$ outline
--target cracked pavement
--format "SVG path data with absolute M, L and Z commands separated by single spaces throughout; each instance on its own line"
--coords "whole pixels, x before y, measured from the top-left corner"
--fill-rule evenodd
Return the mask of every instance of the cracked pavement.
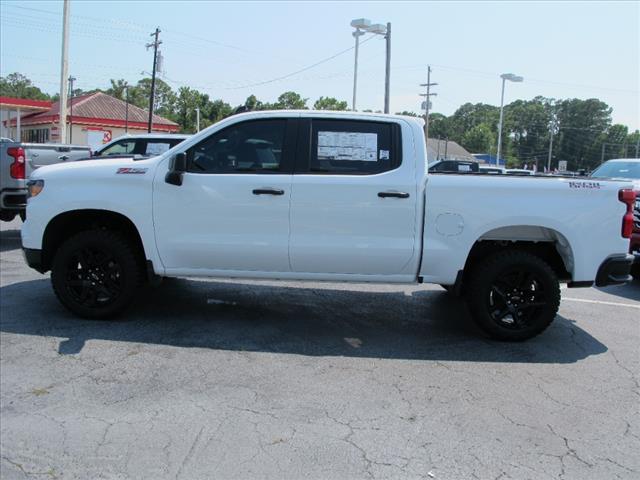
M 559 316 L 547 332 L 528 342 L 515 344 L 492 342 L 479 336 L 462 303 L 436 286 L 351 285 L 289 282 L 170 280 L 141 292 L 139 302 L 119 321 L 98 322 L 75 319 L 58 304 L 47 278 L 27 268 L 19 250 L 19 221 L 2 224 L 0 244 L 0 477 L 4 479 L 140 479 L 392 479 L 640 479 L 640 283 L 606 289 L 564 290 Z

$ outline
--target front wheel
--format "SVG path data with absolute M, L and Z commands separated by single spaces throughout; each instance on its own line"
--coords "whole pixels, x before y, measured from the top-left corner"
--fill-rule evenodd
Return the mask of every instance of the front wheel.
M 142 273 L 135 249 L 127 239 L 119 233 L 106 230 L 91 230 L 78 233 L 65 241 L 56 252 L 51 269 L 51 278 L 54 292 L 63 305 L 73 313 L 84 318 L 99 319 L 115 316 L 126 308 L 133 298 L 142 279 Z
M 537 256 L 523 251 L 512 250 L 495 253 L 474 266 L 467 278 L 467 300 L 472 316 L 479 327 L 490 336 L 498 340 L 521 341 L 534 337 L 544 330 L 552 323 L 558 310 L 560 301 L 560 290 L 558 278 L 550 266 Z

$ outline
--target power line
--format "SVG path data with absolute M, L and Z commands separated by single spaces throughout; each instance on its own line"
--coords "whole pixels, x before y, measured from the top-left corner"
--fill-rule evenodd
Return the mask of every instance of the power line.
M 308 66 L 285 75 L 274 78 L 268 80 L 245 85 L 237 87 L 231 87 L 225 88 L 228 90 L 232 90 L 255 87 L 283 80 L 289 78 L 298 74 L 316 67 L 350 51 L 356 48 L 352 46 L 333 55 Z M 363 41 L 359 44 L 363 44 L 368 41 L 375 37 L 375 35 L 373 35 Z

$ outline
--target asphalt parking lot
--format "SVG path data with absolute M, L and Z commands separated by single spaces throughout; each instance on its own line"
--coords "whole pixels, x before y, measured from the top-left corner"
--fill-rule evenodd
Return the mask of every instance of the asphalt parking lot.
M 141 293 L 139 303 L 120 321 L 96 322 L 75 319 L 58 304 L 47 278 L 27 268 L 20 253 L 19 220 L 1 225 L 0 302 L 0 476 L 4 479 L 37 478 L 86 479 L 163 478 L 190 479 L 358 479 L 363 478 L 486 479 L 640 479 L 640 283 L 606 289 L 564 290 L 559 316 L 546 333 L 521 345 L 493 342 L 480 337 L 461 303 L 436 286 L 385 286 L 233 281 L 171 280 Z

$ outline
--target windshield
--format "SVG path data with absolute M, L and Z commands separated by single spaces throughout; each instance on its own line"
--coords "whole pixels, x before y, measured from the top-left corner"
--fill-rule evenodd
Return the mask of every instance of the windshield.
M 591 177 L 600 178 L 613 178 L 636 179 L 640 179 L 640 162 L 634 162 L 616 161 L 614 162 L 606 162 L 594 171 L 591 175 Z

